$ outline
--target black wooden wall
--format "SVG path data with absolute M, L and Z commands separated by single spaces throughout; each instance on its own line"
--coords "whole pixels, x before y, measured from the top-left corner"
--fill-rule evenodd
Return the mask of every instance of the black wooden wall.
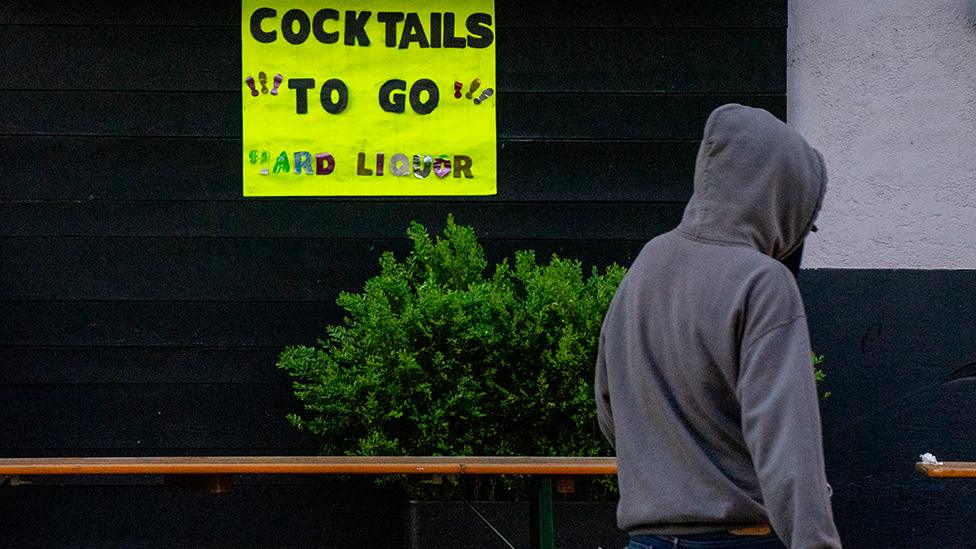
M 846 549 L 870 549 L 896 547 L 923 548 L 933 546 L 961 549 L 976 547 L 976 487 L 971 479 L 930 479 L 913 470 L 920 453 L 931 452 L 944 461 L 976 460 L 976 288 L 976 270 L 823 270 L 800 271 L 799 282 L 807 309 L 814 348 L 826 355 L 826 388 L 834 394 L 821 404 L 828 478 L 834 487 L 833 505 L 836 521 Z
M 321 199 L 243 199 L 241 195 L 240 5 L 210 0 L 134 3 L 7 0 L 0 8 L 0 456 L 290 454 L 315 452 L 315 443 L 292 430 L 283 417 L 296 406 L 286 379 L 273 365 L 284 345 L 313 342 L 338 315 L 334 300 L 340 290 L 356 290 L 373 271 L 382 249 L 405 250 L 404 230 L 411 219 L 439 229 L 448 213 L 476 228 L 494 260 L 524 247 L 581 259 L 587 264 L 628 263 L 647 239 L 675 225 L 691 192 L 693 162 L 702 125 L 712 108 L 731 101 L 752 104 L 786 117 L 786 0 L 660 0 L 622 5 L 576 2 L 498 0 L 496 6 L 499 174 L 498 196 L 465 198 Z M 259 480 L 221 505 L 158 486 L 158 479 L 40 479 L 38 485 L 0 492 L 0 541 L 89 539 L 97 545 L 136 544 L 166 535 L 166 519 L 182 522 L 171 539 L 204 544 L 214 532 L 202 519 L 174 516 L 173 505 L 192 515 L 216 513 L 219 534 L 239 545 L 279 544 L 345 546 L 329 528 L 354 528 L 353 511 L 335 502 L 350 490 L 327 482 Z M 287 513 L 314 507 L 330 510 L 316 527 L 297 526 Z M 279 524 L 258 535 L 252 525 L 255 515 L 277 517 Z M 385 543 L 399 534 L 366 528 Z M 32 517 L 33 508 L 50 510 L 51 519 Z M 101 500 L 118 514 L 92 510 Z M 334 499 L 322 494 L 322 485 L 339 492 Z

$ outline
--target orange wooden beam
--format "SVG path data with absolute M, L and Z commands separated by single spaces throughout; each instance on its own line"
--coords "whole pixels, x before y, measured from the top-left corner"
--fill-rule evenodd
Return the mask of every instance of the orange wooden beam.
M 916 464 L 916 469 L 930 477 L 939 478 L 976 478 L 976 462 L 944 462 L 941 464 L 929 464 L 920 462 Z
M 169 474 L 363 474 L 484 475 L 507 474 L 546 475 L 610 475 L 616 473 L 616 458 L 522 457 L 360 457 L 335 456 L 231 457 L 148 457 L 6 458 L 0 459 L 0 476 L 27 475 Z
M 616 474 L 616 458 L 537 457 L 476 457 L 474 458 L 453 458 L 460 461 L 464 474 L 515 474 L 538 475 L 568 475 L 575 476 L 598 475 L 611 475 Z

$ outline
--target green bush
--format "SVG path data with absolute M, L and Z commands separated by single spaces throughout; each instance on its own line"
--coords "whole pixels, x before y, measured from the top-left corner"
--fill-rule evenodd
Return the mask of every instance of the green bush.
M 381 273 L 367 281 L 361 293 L 342 293 L 336 302 L 346 313 L 342 324 L 329 327 L 318 347 L 294 346 L 282 352 L 278 364 L 294 378 L 294 391 L 304 406 L 304 413 L 288 416 L 294 425 L 321 437 L 323 453 L 338 455 L 492 455 L 591 456 L 612 455 L 596 424 L 592 382 L 599 331 L 608 305 L 626 269 L 612 264 L 602 275 L 595 269 L 585 278 L 580 262 L 553 256 L 548 264 L 538 264 L 534 251 L 517 251 L 512 265 L 506 260 L 490 269 L 472 228 L 458 225 L 449 217 L 442 237 L 433 237 L 417 222 L 406 231 L 414 246 L 402 262 L 386 251 L 380 259 Z
M 814 353 L 813 357 L 813 361 L 815 380 L 819 387 L 822 382 L 826 381 L 827 375 L 820 367 L 824 361 L 824 356 Z M 820 392 L 820 398 L 825 399 L 829 398 L 833 394 L 829 391 Z

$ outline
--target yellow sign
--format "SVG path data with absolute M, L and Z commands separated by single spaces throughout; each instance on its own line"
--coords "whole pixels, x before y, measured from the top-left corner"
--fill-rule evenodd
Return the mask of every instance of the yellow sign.
M 374 1 L 243 1 L 242 18 L 243 196 L 488 195 L 496 193 L 495 40 L 493 0 L 429 1 L 378 0 Z

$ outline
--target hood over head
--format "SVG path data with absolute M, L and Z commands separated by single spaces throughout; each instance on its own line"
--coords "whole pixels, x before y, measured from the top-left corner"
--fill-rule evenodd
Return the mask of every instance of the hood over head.
M 694 180 L 694 191 L 677 230 L 695 239 L 722 244 L 749 246 L 779 260 L 786 258 L 802 244 L 820 210 L 827 181 L 825 164 L 822 155 L 805 141 L 799 134 L 765 110 L 730 104 L 718 108 L 709 116 L 697 158 Z

